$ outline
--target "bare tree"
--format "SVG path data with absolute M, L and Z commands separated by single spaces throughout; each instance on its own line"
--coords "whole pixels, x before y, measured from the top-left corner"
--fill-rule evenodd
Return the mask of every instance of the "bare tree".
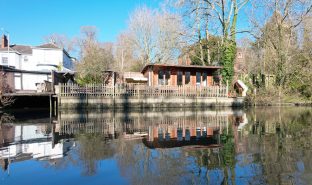
M 77 50 L 76 45 L 77 47 L 77 38 L 70 38 L 65 35 L 61 34 L 54 33 L 54 34 L 49 35 L 44 37 L 45 42 L 57 44 L 56 45 L 59 47 L 66 50 L 68 52 L 73 52 Z
M 3 94 L 11 92 L 10 88 L 7 83 L 7 77 L 5 72 L 1 72 L 0 70 L 0 108 L 8 106 L 12 104 L 13 102 L 14 104 L 14 98 L 13 98 L 9 96 L 4 96 Z
M 115 67 L 116 70 L 121 72 L 130 71 L 138 71 L 143 67 L 142 65 L 134 55 L 135 50 L 131 42 L 131 37 L 130 33 L 126 32 L 122 32 L 124 33 L 119 34 L 117 38 L 117 40 L 114 45 L 114 57 L 116 62 L 114 67 Z
M 138 8 L 130 15 L 128 29 L 127 33 L 129 33 L 130 42 L 134 49 L 134 56 L 140 60 L 142 65 L 150 63 L 171 63 L 176 61 L 174 60 L 178 57 L 183 41 L 181 37 L 183 31 L 182 20 L 177 14 L 173 14 L 168 12 L 164 10 L 160 11 L 150 9 L 144 6 L 139 8 Z
M 210 33 L 208 29 L 209 25 L 209 13 L 205 3 L 203 0 L 176 0 L 178 1 L 173 1 L 169 4 L 174 7 L 181 11 L 182 16 L 187 29 L 187 34 L 185 34 L 187 42 L 190 46 L 195 44 L 198 48 L 198 52 L 194 52 L 193 49 L 195 47 L 191 47 L 187 50 L 193 50 L 191 51 L 186 51 L 188 55 L 189 55 L 197 61 L 196 64 L 201 65 L 205 65 L 205 59 L 210 63 L 210 49 L 203 42 L 203 30 L 205 30 L 206 38 L 206 44 L 209 38 L 209 33 Z M 204 50 L 205 46 L 207 49 L 207 60 L 205 57 Z

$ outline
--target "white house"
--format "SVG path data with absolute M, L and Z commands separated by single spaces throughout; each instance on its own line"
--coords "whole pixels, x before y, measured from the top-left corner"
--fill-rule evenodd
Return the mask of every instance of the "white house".
M 0 58 L 0 66 L 8 67 L 15 70 L 14 77 L 14 90 L 17 91 L 32 91 L 37 89 L 36 84 L 41 83 L 45 81 L 51 81 L 51 70 L 71 72 L 73 68 L 73 59 L 64 49 L 59 47 L 52 43 L 45 44 L 37 46 L 17 45 L 13 44 L 8 47 L 9 44 L 6 35 L 3 35 L 1 39 Z

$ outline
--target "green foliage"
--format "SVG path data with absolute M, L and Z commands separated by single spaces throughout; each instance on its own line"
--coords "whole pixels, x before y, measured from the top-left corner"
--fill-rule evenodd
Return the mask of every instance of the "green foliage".
M 296 63 L 297 64 L 292 67 L 292 72 L 288 77 L 287 86 L 290 92 L 290 93 L 294 93 L 298 92 L 299 93 L 303 96 L 307 98 L 311 98 L 312 96 L 312 84 L 310 83 L 312 79 L 311 77 L 311 73 L 310 68 L 311 70 L 312 63 L 311 59 L 306 55 L 304 54 L 305 52 L 304 51 L 300 51 L 296 56 Z
M 94 75 L 88 75 L 84 76 L 80 75 L 76 78 L 76 82 L 80 85 L 92 84 L 93 83 L 98 84 L 102 83 L 102 75 L 98 75 L 92 74 Z
M 226 166 L 230 167 L 234 167 L 235 165 L 235 151 L 234 136 L 231 134 L 221 134 L 221 142 L 223 145 L 223 147 L 221 153 L 223 157 L 223 164 Z M 230 133 L 232 132 L 232 129 L 229 130 L 231 130 Z
M 114 59 L 112 53 L 107 49 L 103 48 L 100 44 L 95 42 L 90 42 L 84 49 L 84 51 L 82 59 L 77 65 L 77 82 L 82 85 L 90 83 L 102 83 L 104 79 L 103 78 L 103 74 L 105 71 L 110 69 L 112 63 L 114 63 Z
M 311 35 L 307 34 L 311 32 L 311 28 L 307 21 L 307 23 L 303 25 L 303 39 L 301 43 L 299 38 L 302 33 L 291 27 L 292 21 L 283 21 L 283 16 L 278 13 L 274 13 L 268 21 L 263 27 L 261 36 L 252 45 L 252 50 L 254 50 L 254 56 L 258 56 L 254 62 L 255 66 L 254 71 L 259 74 L 274 75 L 275 81 L 274 88 L 282 92 L 287 96 L 297 96 L 297 99 L 304 98 L 308 99 L 312 97 L 312 86 L 311 82 L 312 78 L 312 73 L 311 69 L 312 65 L 311 49 Z M 256 66 L 259 60 L 264 65 Z M 262 89 L 268 88 L 265 86 L 256 86 Z
M 211 65 L 211 63 L 218 62 L 219 62 L 220 56 L 220 48 L 221 38 L 217 36 L 210 36 L 208 42 L 206 39 L 202 39 L 201 41 L 203 46 L 204 64 L 205 65 Z M 192 62 L 192 65 L 203 65 L 203 62 L 201 61 L 200 46 L 199 41 L 191 46 L 190 47 L 190 54 L 191 52 L 190 58 Z M 208 48 L 210 51 L 210 64 L 208 61 Z
M 204 58 L 204 64 L 201 60 L 200 55 L 200 44 L 198 43 L 195 44 L 190 47 L 190 53 L 191 53 L 190 57 L 193 65 L 211 65 L 211 63 L 216 63 L 220 62 L 223 67 L 221 73 L 224 83 L 228 80 L 230 84 L 232 80 L 234 75 L 234 62 L 236 55 L 236 43 L 232 41 L 228 40 L 225 40 L 222 46 L 218 44 L 221 43 L 221 38 L 217 36 L 211 36 L 208 43 L 206 39 L 202 39 L 203 50 Z M 208 62 L 208 56 L 207 51 L 208 47 L 210 50 L 210 64 Z
M 222 56 L 221 63 L 223 67 L 223 68 L 221 71 L 222 76 L 224 84 L 227 80 L 230 84 L 232 82 L 234 74 L 234 62 L 236 54 L 236 44 L 233 42 L 228 40 L 227 39 L 222 47 Z
M 57 66 L 57 70 L 60 71 L 62 70 L 62 64 L 60 62 Z

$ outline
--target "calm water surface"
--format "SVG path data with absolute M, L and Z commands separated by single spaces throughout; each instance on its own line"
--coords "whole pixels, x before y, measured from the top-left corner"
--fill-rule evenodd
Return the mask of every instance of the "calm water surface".
M 230 184 L 234 185 L 255 184 L 312 184 L 312 109 L 295 107 L 289 108 L 281 108 L 273 107 L 244 110 L 207 110 L 203 111 L 187 110 L 182 110 L 135 112 L 102 112 L 98 111 L 70 112 L 59 112 L 57 117 L 50 118 L 48 113 L 40 111 L 24 112 L 13 112 L 9 114 L 1 114 L 0 129 L 0 185 L 19 185 L 28 184 L 32 185 L 91 184 L 192 184 Z

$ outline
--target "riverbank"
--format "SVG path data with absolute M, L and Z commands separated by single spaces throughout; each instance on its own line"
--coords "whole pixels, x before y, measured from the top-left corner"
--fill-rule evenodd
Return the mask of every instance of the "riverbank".
M 218 97 L 214 98 L 198 97 L 176 97 L 168 96 L 146 97 L 142 98 L 125 96 L 111 97 L 106 97 L 88 96 L 80 97 L 68 96 L 66 97 L 59 98 L 58 107 L 60 110 L 65 109 L 77 109 L 81 108 L 98 109 L 139 109 L 162 108 L 193 108 L 216 107 L 242 107 L 244 104 L 244 98 L 234 98 Z

